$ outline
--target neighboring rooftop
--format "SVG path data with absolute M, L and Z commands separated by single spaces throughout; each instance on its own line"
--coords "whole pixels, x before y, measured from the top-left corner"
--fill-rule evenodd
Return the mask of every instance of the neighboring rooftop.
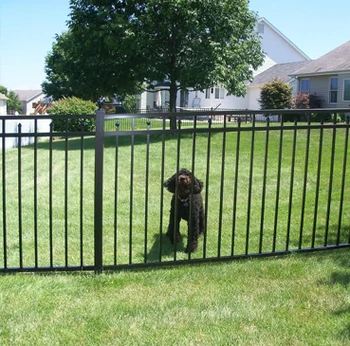
M 344 71 L 350 71 L 350 41 L 347 42 L 324 55 L 317 59 L 312 61 L 307 65 L 293 72 L 293 75 L 296 76 L 302 75 L 325 74 Z
M 313 61 L 300 61 L 298 62 L 284 63 L 280 64 L 276 64 L 271 67 L 263 72 L 257 75 L 249 86 L 258 86 L 266 83 L 271 81 L 272 79 L 277 78 L 286 82 L 287 82 L 291 79 L 290 76 L 291 74 L 300 69 L 309 65 Z
M 41 90 L 13 90 L 19 97 L 21 101 L 25 101 L 27 102 L 34 98 L 43 94 L 43 91 Z
M 0 93 L 0 100 L 8 100 L 8 99 L 4 94 Z

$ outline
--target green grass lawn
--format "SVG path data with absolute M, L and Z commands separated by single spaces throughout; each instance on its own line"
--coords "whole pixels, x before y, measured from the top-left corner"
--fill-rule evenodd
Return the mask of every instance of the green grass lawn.
M 207 345 L 253 345 L 298 345 L 333 346 L 350 344 L 350 298 L 349 249 L 305 255 L 297 254 L 281 258 L 259 259 L 220 264 L 209 264 L 197 266 L 175 267 L 165 269 L 108 273 L 97 276 L 92 274 L 0 275 L 0 342 L 1 346 L 14 345 Z
M 122 271 L 97 275 L 90 273 L 32 275 L 0 275 L 0 345 L 255 345 L 350 345 L 350 303 L 349 248 L 341 250 L 308 254 L 294 254 L 286 257 L 153 269 Z M 338 235 L 340 243 L 349 243 L 349 181 L 345 179 L 343 212 L 340 216 L 345 137 L 345 130 L 337 131 L 330 206 L 328 202 L 331 162 L 332 130 L 324 130 L 320 174 L 318 178 L 320 131 L 311 132 L 309 161 L 305 167 L 307 131 L 298 129 L 292 200 L 290 194 L 293 131 L 285 131 L 283 138 L 280 196 L 277 201 L 278 217 L 275 225 L 276 192 L 278 168 L 279 132 L 271 130 L 268 146 L 269 150 L 266 180 L 264 174 L 266 134 L 258 131 L 255 136 L 250 215 L 248 216 L 251 145 L 251 132 L 242 132 L 236 177 L 236 133 L 227 133 L 224 147 L 222 134 L 198 134 L 194 143 L 192 135 L 182 135 L 179 143 L 176 136 L 151 135 L 147 146 L 147 136 L 135 136 L 135 147 L 130 146 L 131 137 L 120 137 L 116 153 L 116 137 L 106 137 L 104 159 L 104 265 L 145 262 L 170 261 L 174 258 L 174 249 L 163 235 L 167 226 L 171 195 L 162 188 L 162 168 L 165 179 L 175 173 L 178 148 L 180 167 L 192 168 L 192 155 L 195 151 L 195 173 L 208 187 L 202 194 L 208 197 L 208 218 L 206 244 L 206 257 L 217 257 L 219 244 L 221 256 L 230 256 L 234 239 L 234 254 L 252 253 L 258 253 L 262 231 L 262 251 L 271 251 L 276 229 L 276 250 L 286 250 L 287 229 L 290 233 L 289 249 L 298 249 L 303 211 L 304 215 L 302 247 L 310 247 L 314 237 L 316 247 L 324 245 L 325 229 L 329 229 L 328 244 L 336 244 Z M 52 199 L 52 247 L 53 265 L 79 266 L 83 255 L 83 265 L 93 265 L 94 197 L 94 138 L 88 137 L 81 142 L 80 138 L 53 141 Z M 21 246 L 24 266 L 33 266 L 35 262 L 34 244 L 36 236 L 39 267 L 50 264 L 49 142 L 39 142 L 37 153 L 37 184 L 34 188 L 34 146 L 22 147 L 20 157 L 17 149 L 7 150 L 5 155 L 6 195 L 6 250 L 8 266 L 18 267 Z M 177 248 L 176 259 L 185 259 L 186 227 L 182 222 L 183 241 Z M 4 233 L 0 232 L 0 267 L 4 266 Z M 195 258 L 202 258 L 205 240 L 202 236 Z M 315 218 L 316 181 L 320 180 L 319 199 Z M 265 185 L 266 189 L 264 216 L 262 220 L 262 199 Z M 83 178 L 80 169 L 81 145 L 83 145 Z M 34 197 L 37 193 L 37 218 L 34 219 Z M 235 224 L 233 219 L 235 194 L 237 198 Z M 303 209 L 304 180 L 306 171 L 305 205 Z M 21 165 L 22 179 L 17 178 L 19 161 Z M 3 214 L 1 207 L 0 224 L 3 232 Z M 148 178 L 146 172 L 146 157 L 149 157 Z M 161 191 L 164 191 L 164 200 L 161 206 Z M 119 158 L 117 173 L 115 159 Z M 0 197 L 4 185 L 0 183 Z M 117 191 L 117 209 L 114 201 Z M 219 183 L 224 174 L 224 184 Z M 237 176 L 238 188 L 234 189 Z
M 297 139 L 293 189 L 290 188 L 293 144 L 293 131 L 284 131 L 281 167 L 280 196 L 276 198 L 280 133 L 270 130 L 266 181 L 264 175 L 266 132 L 255 132 L 254 156 L 251 195 L 249 200 L 250 181 L 251 133 L 242 131 L 236 176 L 236 153 L 237 133 L 227 133 L 224 146 L 222 133 L 198 134 L 194 140 L 190 134 L 181 136 L 179 142 L 176 135 L 166 135 L 163 142 L 162 135 L 150 135 L 148 147 L 146 135 L 134 136 L 135 145 L 131 147 L 131 137 L 120 137 L 116 152 L 116 137 L 106 137 L 104 156 L 103 240 L 105 265 L 166 261 L 174 260 L 174 249 L 164 235 L 168 223 L 171 195 L 162 188 L 162 170 L 166 179 L 175 173 L 178 159 L 180 167 L 192 169 L 194 152 L 195 175 L 208 187 L 202 193 L 208 196 L 207 235 L 201 238 L 198 251 L 191 257 L 196 258 L 206 257 L 230 256 L 233 248 L 234 254 L 257 253 L 260 247 L 263 252 L 271 252 L 275 242 L 275 250 L 298 249 L 299 245 L 307 247 L 324 245 L 326 228 L 329 232 L 327 244 L 336 244 L 339 235 L 339 243 L 348 243 L 350 226 L 350 183 L 346 178 L 344 188 L 344 204 L 340 216 L 340 203 L 344 157 L 345 129 L 338 129 L 335 143 L 336 153 L 334 158 L 331 202 L 328 206 L 331 160 L 332 130 L 324 130 L 319 179 L 318 173 L 320 130 L 311 130 L 308 163 L 306 168 L 307 130 L 298 130 Z M 5 155 L 6 169 L 6 216 L 7 266 L 19 267 L 19 252 L 22 245 L 23 266 L 35 266 L 34 244 L 37 239 L 38 266 L 48 266 L 50 262 L 50 241 L 52 248 L 53 266 L 80 266 L 82 256 L 84 265 L 92 265 L 94 261 L 93 253 L 94 213 L 94 138 L 88 136 L 82 142 L 80 138 L 60 139 L 53 141 L 52 200 L 52 239 L 50 240 L 49 171 L 49 142 L 38 142 L 37 159 L 37 179 L 36 190 L 34 183 L 34 146 L 22 147 L 20 158 L 17 149 L 7 150 Z M 177 248 L 176 259 L 187 259 L 184 249 L 186 242 L 186 224 L 182 222 L 181 231 L 184 236 Z M 315 214 L 316 187 L 318 178 L 320 182 L 318 205 Z M 34 197 L 37 193 L 37 216 L 34 220 Z M 21 183 L 18 177 L 18 165 L 21 161 Z M 305 173 L 306 173 L 305 206 L 303 202 Z M 0 268 L 4 266 L 4 257 L 0 255 Z M 159 128 L 159 124 L 154 120 L 151 127 Z M 4 252 L 3 242 L 0 242 L 0 254 Z M 0 212 L 0 224 L 3 225 L 3 213 Z M 80 164 L 82 158 L 83 169 L 82 179 Z M 238 182 L 237 190 L 234 189 L 236 177 Z M 19 188 L 22 198 L 19 202 L 18 195 Z M 162 190 L 165 198 L 161 205 Z M 19 213 L 23 220 L 19 226 Z M 116 173 L 116 156 L 119 164 Z M 263 203 L 264 186 L 266 197 Z M 3 187 L 1 183 L 0 192 L 2 196 Z M 279 213 L 275 222 L 276 209 Z M 149 158 L 149 168 L 145 165 Z M 235 194 L 238 201 L 234 205 Z M 80 214 L 81 203 L 84 209 Z M 301 230 L 303 236 L 300 243 Z

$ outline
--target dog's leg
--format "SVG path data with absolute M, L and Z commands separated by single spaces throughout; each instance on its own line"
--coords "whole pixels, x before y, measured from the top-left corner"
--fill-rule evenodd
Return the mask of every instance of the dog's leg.
M 179 226 L 181 219 L 178 215 L 175 221 L 175 211 L 174 198 L 171 203 L 170 217 L 169 221 L 168 230 L 166 234 L 169 238 L 172 244 L 177 243 L 179 242 L 180 238 Z M 176 221 L 176 225 L 175 223 Z
M 175 226 L 174 223 L 175 219 L 171 218 L 170 219 L 168 227 L 168 230 L 166 234 L 169 238 L 172 244 L 177 243 L 180 241 L 180 237 L 179 226 L 180 220 L 177 220 L 177 222 Z
M 199 227 L 199 219 L 197 214 L 197 217 L 192 216 L 192 227 L 190 230 L 190 226 L 188 221 L 188 240 L 187 247 L 185 251 L 188 253 L 193 252 L 197 249 L 198 245 Z

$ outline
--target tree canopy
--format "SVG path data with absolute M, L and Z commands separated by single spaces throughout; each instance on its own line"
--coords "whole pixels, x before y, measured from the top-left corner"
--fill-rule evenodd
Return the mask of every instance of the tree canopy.
M 170 84 L 170 109 L 175 110 L 177 90 L 189 88 L 200 90 L 217 85 L 225 87 L 230 95 L 242 96 L 246 93 L 245 81 L 253 79 L 253 71 L 261 65 L 264 57 L 256 29 L 256 15 L 248 9 L 248 0 L 149 0 L 145 1 L 129 0 L 71 0 L 70 5 L 71 9 L 68 32 L 56 37 L 52 50 L 46 58 L 46 67 L 47 81 L 43 83 L 43 88 L 46 93 L 56 97 L 74 95 L 95 100 L 102 95 L 135 93 L 143 85 L 152 86 L 153 82 L 168 80 Z
M 8 98 L 7 103 L 7 113 L 14 112 L 22 113 L 23 110 L 22 105 L 22 104 L 18 95 L 13 91 L 8 91 L 8 89 L 4 86 L 0 85 L 0 92 Z

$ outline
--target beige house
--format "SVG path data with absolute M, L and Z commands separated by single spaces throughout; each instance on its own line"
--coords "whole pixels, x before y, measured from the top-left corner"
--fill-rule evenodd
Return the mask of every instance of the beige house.
M 261 88 L 264 84 L 269 82 L 276 78 L 285 82 L 292 86 L 292 90 L 294 97 L 298 91 L 298 81 L 295 77 L 291 77 L 290 74 L 299 69 L 308 65 L 311 62 L 309 61 L 302 61 L 276 64 L 256 76 L 252 82 L 247 87 L 249 95 L 257 101 L 260 97 Z
M 0 93 L 0 115 L 6 115 L 7 113 L 7 101 L 8 99 L 4 94 Z
M 322 100 L 321 104 L 322 108 L 345 108 L 350 107 L 350 40 L 335 49 L 315 60 L 309 62 L 304 66 L 296 70 L 290 74 L 290 78 L 295 78 L 297 82 L 298 91 L 309 93 L 311 95 L 315 95 Z

